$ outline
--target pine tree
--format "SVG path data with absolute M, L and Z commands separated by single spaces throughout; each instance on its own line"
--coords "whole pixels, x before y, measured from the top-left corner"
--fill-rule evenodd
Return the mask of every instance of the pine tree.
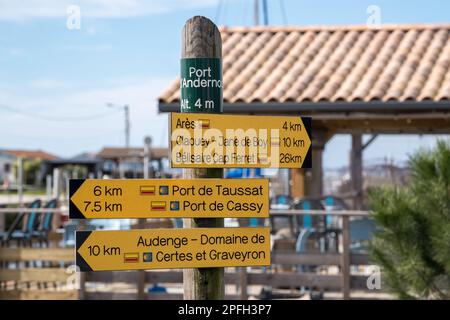
M 410 157 L 411 181 L 407 187 L 399 188 L 386 187 L 377 189 L 370 194 L 371 209 L 374 213 L 374 218 L 380 229 L 375 235 L 371 245 L 371 254 L 374 261 L 380 266 L 382 271 L 381 276 L 383 283 L 387 285 L 392 292 L 404 299 L 450 299 L 450 144 L 444 141 L 439 140 L 434 150 L 421 150 Z

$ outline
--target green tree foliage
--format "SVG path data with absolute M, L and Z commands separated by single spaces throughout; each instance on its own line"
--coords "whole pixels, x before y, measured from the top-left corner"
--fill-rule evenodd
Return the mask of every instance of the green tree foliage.
M 23 183 L 26 185 L 32 185 L 39 184 L 38 178 L 39 174 L 40 168 L 42 161 L 41 159 L 23 159 Z M 13 168 L 14 172 L 14 174 L 17 178 L 18 175 L 18 165 L 16 161 Z
M 86 167 L 85 166 L 77 165 L 65 165 L 64 167 L 64 171 L 68 172 L 68 173 L 71 178 L 75 178 L 76 177 L 80 179 L 83 178 L 87 178 L 88 176 L 88 171 Z
M 24 181 L 26 185 L 34 185 L 39 183 L 38 179 L 40 168 L 42 161 L 41 159 L 28 159 L 24 161 Z
M 410 158 L 411 176 L 411 184 L 404 188 L 380 188 L 373 191 L 370 195 L 371 208 L 374 212 L 374 218 L 380 228 L 372 241 L 371 250 L 372 257 L 381 268 L 383 282 L 402 299 L 450 299 L 450 144 L 444 141 L 438 141 L 436 148 L 430 151 L 422 150 L 418 152 Z

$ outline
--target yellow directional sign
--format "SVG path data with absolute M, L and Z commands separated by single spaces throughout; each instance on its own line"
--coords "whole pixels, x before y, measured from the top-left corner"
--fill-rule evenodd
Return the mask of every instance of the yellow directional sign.
M 171 165 L 178 168 L 199 167 L 209 167 L 224 168 L 237 167 L 260 168 L 311 168 L 311 118 L 305 117 L 248 116 L 232 115 L 172 113 L 170 122 L 171 132 Z
M 161 229 L 139 230 L 105 231 L 76 231 L 76 263 L 81 271 L 126 270 L 151 269 L 184 268 L 220 267 L 237 266 L 265 266 L 270 265 L 270 233 L 269 228 L 197 228 L 193 229 Z
M 269 216 L 269 183 L 267 179 L 203 179 L 187 180 L 135 179 L 114 180 L 106 179 L 72 179 L 70 183 L 70 196 L 69 217 L 73 219 L 116 218 L 151 218 L 184 217 L 252 217 L 262 218 Z

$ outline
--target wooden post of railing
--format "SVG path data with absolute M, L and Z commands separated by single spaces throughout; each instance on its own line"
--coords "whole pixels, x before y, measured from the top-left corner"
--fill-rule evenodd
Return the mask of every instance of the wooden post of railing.
M 146 276 L 145 270 L 138 270 L 137 273 L 137 299 L 140 300 L 146 300 L 145 283 L 145 274 Z M 146 225 L 146 219 L 138 219 L 138 229 L 145 229 Z
M 153 178 L 153 171 L 149 171 L 149 165 L 151 162 L 151 141 L 152 141 L 151 137 L 145 137 L 144 142 L 144 157 L 143 175 L 144 179 L 148 179 Z M 145 289 L 145 282 L 146 270 L 137 270 L 137 300 L 146 300 L 147 296 Z M 138 219 L 138 229 L 146 229 L 146 223 L 147 219 Z
M 213 22 L 206 18 L 201 16 L 195 16 L 187 21 L 182 32 L 182 42 L 181 46 L 182 54 L 182 58 L 186 64 L 185 69 L 188 63 L 201 63 L 211 64 L 215 61 L 219 66 L 214 66 L 221 69 L 214 71 L 219 72 L 220 80 L 222 79 L 221 67 L 222 49 L 222 43 L 220 33 L 217 27 Z M 224 268 L 200 268 L 196 269 L 184 269 L 183 273 L 184 289 L 184 299 L 203 300 L 214 300 L 223 299 L 224 295 Z M 217 168 L 183 169 L 183 177 L 187 179 L 204 178 L 223 178 L 223 169 Z M 197 218 L 195 219 L 184 219 L 184 228 L 206 227 L 211 228 L 224 226 L 224 218 Z M 208 109 L 197 105 L 196 101 L 190 101 L 190 108 L 181 108 L 181 112 L 214 113 L 222 113 L 222 92 L 220 92 L 219 103 Z M 213 98 L 209 96 L 213 94 L 211 89 L 206 87 L 200 97 L 204 99 Z M 181 97 L 181 101 L 188 96 L 184 97 L 182 92 Z M 186 71 L 182 66 L 182 73 Z M 205 60 L 201 62 L 200 59 Z
M 79 282 L 78 299 L 81 300 L 85 300 L 86 298 L 86 272 L 80 272 L 77 269 L 77 272 L 79 272 Z M 85 230 L 86 224 L 85 220 L 79 220 L 78 230 L 80 231 Z
M 248 298 L 247 285 L 248 287 L 247 268 L 248 267 L 241 267 L 240 270 L 240 277 L 239 281 L 240 289 L 240 299 L 243 300 L 247 300 Z
M 342 215 L 342 246 L 341 263 L 342 281 L 341 285 L 343 297 L 346 300 L 350 298 L 350 245 L 349 222 L 349 215 Z

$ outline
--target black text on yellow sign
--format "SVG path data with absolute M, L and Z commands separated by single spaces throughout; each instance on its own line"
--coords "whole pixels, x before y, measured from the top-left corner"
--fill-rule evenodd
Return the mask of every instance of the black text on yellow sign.
M 312 163 L 311 154 L 311 118 L 307 117 L 248 116 L 187 113 L 172 113 L 170 121 L 171 135 L 170 143 L 171 147 L 171 166 L 181 168 L 209 167 L 216 168 L 232 168 L 236 167 L 259 168 L 311 168 Z
M 193 229 L 163 229 L 108 231 L 76 231 L 76 265 L 83 271 L 122 270 L 155 269 L 188 268 L 245 266 L 265 266 L 270 265 L 270 233 L 269 228 L 197 228 Z
M 69 217 L 73 219 L 116 218 L 150 218 L 183 217 L 252 217 L 262 218 L 269 216 L 269 183 L 267 179 L 200 179 L 190 180 L 136 179 L 89 179 L 85 180 L 75 179 L 70 181 L 70 198 Z

